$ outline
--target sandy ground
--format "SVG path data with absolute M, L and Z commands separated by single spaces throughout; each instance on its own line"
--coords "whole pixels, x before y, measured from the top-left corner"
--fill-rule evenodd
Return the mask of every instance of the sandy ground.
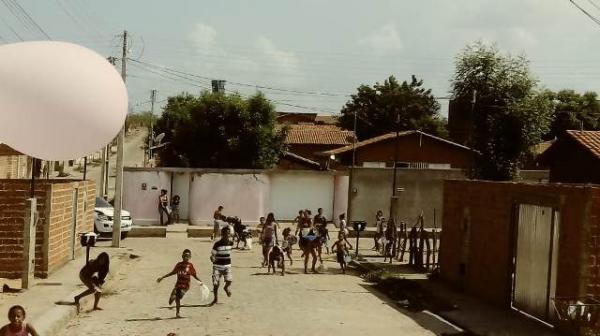
M 174 319 L 175 311 L 166 302 L 176 278 L 169 278 L 158 284 L 155 279 L 169 272 L 175 263 L 179 261 L 183 248 L 191 248 L 193 255 L 192 260 L 202 280 L 210 285 L 211 268 L 209 258 L 211 243 L 205 238 L 187 239 L 184 233 L 170 233 L 168 238 L 142 238 L 125 240 L 123 245 L 132 249 L 142 257 L 129 262 L 108 286 L 101 304 L 104 310 L 91 312 L 86 310 L 70 323 L 61 335 L 166 335 L 171 332 L 177 335 L 388 335 L 434 335 L 453 330 L 439 321 L 399 310 L 382 296 L 374 291 L 355 274 L 341 276 L 338 266 L 333 261 L 333 256 L 328 256 L 325 265 L 328 269 L 322 274 L 302 274 L 300 251 L 294 250 L 294 265 L 288 268 L 286 275 L 266 275 L 266 269 L 260 267 L 260 251 L 255 244 L 253 251 L 235 251 L 233 255 L 233 267 L 234 277 L 232 297 L 228 298 L 221 289 L 220 303 L 212 307 L 205 307 L 206 302 L 200 302 L 200 290 L 194 283 L 184 299 L 183 318 Z

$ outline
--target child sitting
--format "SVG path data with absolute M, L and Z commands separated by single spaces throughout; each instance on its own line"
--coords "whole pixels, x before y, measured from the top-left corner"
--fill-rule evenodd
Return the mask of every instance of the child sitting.
M 182 254 L 182 261 L 176 264 L 171 272 L 157 279 L 159 283 L 165 278 L 177 274 L 177 280 L 169 298 L 169 306 L 175 301 L 176 305 L 176 317 L 180 318 L 180 310 L 181 300 L 190 287 L 190 280 L 193 276 L 196 280 L 201 281 L 197 276 L 196 271 L 192 263 L 189 262 L 191 258 L 191 252 L 189 249 L 185 249 Z
M 18 305 L 15 305 L 10 308 L 8 312 L 8 316 L 10 323 L 0 328 L 0 335 L 4 336 L 5 335 L 25 336 L 29 335 L 38 336 L 38 334 L 32 325 L 24 322 L 25 316 L 26 318 L 26 313 L 23 307 Z

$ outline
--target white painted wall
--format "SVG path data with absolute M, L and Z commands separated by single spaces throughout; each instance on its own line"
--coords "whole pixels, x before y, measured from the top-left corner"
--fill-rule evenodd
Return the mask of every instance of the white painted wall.
M 190 224 L 197 225 L 212 225 L 213 220 L 212 217 L 214 212 L 219 205 L 224 206 L 224 214 L 230 216 L 236 216 L 240 217 L 242 221 L 251 223 L 258 222 L 258 218 L 263 215 L 263 210 L 265 206 L 265 202 L 264 198 L 268 195 L 269 185 L 269 177 L 263 174 L 237 174 L 206 173 L 202 174 L 193 174 L 190 186 L 189 218 Z
M 156 225 L 158 221 L 158 197 L 161 188 L 168 189 L 170 198 L 174 194 L 181 196 L 180 215 L 182 220 L 188 219 L 191 225 L 212 225 L 212 214 L 219 205 L 224 205 L 224 215 L 238 216 L 246 223 L 257 223 L 259 218 L 273 212 L 278 220 L 290 220 L 296 217 L 299 209 L 309 208 L 315 213 L 318 207 L 323 207 L 326 218 L 336 221 L 339 214 L 347 211 L 348 176 L 335 175 L 327 172 L 309 171 L 261 171 L 255 172 L 227 170 L 222 172 L 213 170 L 173 169 L 160 169 L 126 168 L 124 172 L 124 208 L 131 212 L 135 225 Z M 141 190 L 141 183 L 147 183 L 147 190 Z M 171 176 L 173 176 L 173 190 L 171 191 Z
M 159 223 L 158 203 L 158 199 L 160 195 L 160 190 L 164 189 L 168 190 L 169 197 L 171 195 L 170 188 L 170 174 L 162 171 L 124 171 L 123 180 L 123 208 L 131 213 L 135 225 L 149 225 Z M 142 183 L 146 183 L 148 189 L 142 190 Z
M 300 209 L 311 209 L 313 217 L 316 213 L 316 211 L 320 206 L 324 211 L 324 215 L 330 220 L 333 213 L 334 191 L 334 180 L 335 176 L 330 174 L 321 174 L 302 172 L 287 171 L 271 175 L 271 187 L 270 208 L 266 212 L 274 212 L 277 219 L 286 220 L 292 220 L 297 216 Z

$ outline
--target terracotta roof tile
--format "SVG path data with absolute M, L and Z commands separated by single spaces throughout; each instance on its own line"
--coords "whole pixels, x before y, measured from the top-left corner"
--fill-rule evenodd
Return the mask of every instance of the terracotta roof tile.
M 578 142 L 592 152 L 596 157 L 600 158 L 600 131 L 586 131 L 568 130 L 567 133 Z
M 353 131 L 346 130 L 334 125 L 297 124 L 293 125 L 290 125 L 289 128 L 285 143 L 290 144 L 313 144 L 336 145 L 347 145 L 352 143 L 353 135 Z

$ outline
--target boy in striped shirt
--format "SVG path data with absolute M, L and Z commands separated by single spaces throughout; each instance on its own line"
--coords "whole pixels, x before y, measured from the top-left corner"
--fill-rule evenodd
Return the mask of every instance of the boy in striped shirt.
M 231 261 L 231 251 L 233 247 L 233 243 L 230 239 L 230 231 L 229 227 L 224 227 L 221 231 L 221 239 L 214 244 L 211 253 L 210 259 L 213 264 L 213 287 L 214 299 L 210 305 L 211 306 L 217 303 L 218 299 L 218 291 L 221 277 L 223 277 L 225 282 L 224 290 L 229 298 L 232 294 L 230 288 L 232 282 Z

